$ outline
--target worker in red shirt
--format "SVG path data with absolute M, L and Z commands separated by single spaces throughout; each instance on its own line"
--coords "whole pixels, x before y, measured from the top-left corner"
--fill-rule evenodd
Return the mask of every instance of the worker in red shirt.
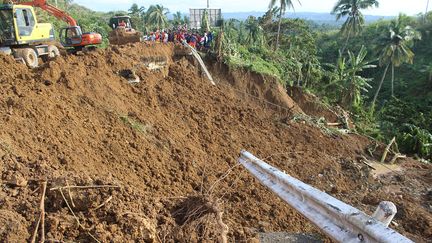
M 121 21 L 118 26 L 121 27 L 125 28 L 126 26 L 126 24 L 124 20 L 121 20 Z

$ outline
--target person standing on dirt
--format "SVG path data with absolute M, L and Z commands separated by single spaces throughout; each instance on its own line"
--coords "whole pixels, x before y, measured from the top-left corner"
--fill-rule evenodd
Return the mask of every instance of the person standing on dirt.
M 197 42 L 197 38 L 195 34 L 192 34 L 192 36 L 190 38 L 189 44 L 191 47 L 196 48 Z
M 155 41 L 158 42 L 159 42 L 161 38 L 160 31 L 161 30 L 157 30 L 155 36 Z
M 169 37 L 168 33 L 164 32 L 163 43 L 166 44 L 168 43 Z
M 156 40 L 156 36 L 154 32 L 151 32 L 150 37 L 150 41 L 155 42 Z
M 209 31 L 207 35 L 208 37 L 208 46 L 210 46 L 210 45 L 213 40 L 213 36 L 212 32 Z
M 174 42 L 175 40 L 175 35 L 173 31 L 171 31 L 173 30 L 169 31 L 168 38 L 168 42 Z

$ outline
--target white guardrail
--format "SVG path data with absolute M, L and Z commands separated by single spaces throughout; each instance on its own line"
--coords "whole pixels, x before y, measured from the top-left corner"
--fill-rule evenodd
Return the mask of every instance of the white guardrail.
M 259 181 L 270 189 L 291 206 L 317 226 L 335 241 L 347 243 L 358 242 L 387 242 L 389 243 L 414 242 L 391 229 L 387 227 L 396 213 L 396 208 L 392 202 L 382 202 L 372 218 L 363 212 L 323 192 L 288 175 L 257 158 L 247 151 L 242 151 L 239 162 L 256 177 Z
M 211 83 L 212 85 L 216 85 L 216 83 L 214 81 L 212 76 L 208 70 L 205 64 L 197 50 L 191 46 L 185 41 L 183 41 L 183 45 L 191 50 L 191 54 L 193 55 L 200 65 L 202 69 L 206 75 L 208 79 Z

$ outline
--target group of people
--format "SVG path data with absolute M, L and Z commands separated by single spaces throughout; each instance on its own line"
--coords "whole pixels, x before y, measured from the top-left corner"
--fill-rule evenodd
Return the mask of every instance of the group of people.
M 158 30 L 149 34 L 149 35 L 145 36 L 146 41 L 166 43 L 170 42 L 179 43 L 187 42 L 189 45 L 198 50 L 205 50 L 209 49 L 213 40 L 213 35 L 211 31 L 201 34 L 197 31 L 189 31 L 184 27 L 179 27 L 176 31 L 170 30 L 161 30 L 163 31 Z

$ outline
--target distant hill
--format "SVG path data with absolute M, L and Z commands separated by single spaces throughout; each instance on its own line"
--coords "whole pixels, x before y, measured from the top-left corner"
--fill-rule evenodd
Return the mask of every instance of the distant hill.
M 335 16 L 328 13 L 324 13 L 302 12 L 298 12 L 294 13 L 290 13 L 286 14 L 286 17 L 291 18 L 299 18 L 313 21 L 319 24 L 337 25 L 336 26 L 340 25 L 345 21 L 342 19 L 336 22 Z M 223 13 L 223 19 L 229 19 L 234 18 L 232 19 L 244 20 L 251 16 L 259 17 L 263 16 L 266 12 L 234 12 L 230 13 Z M 389 16 L 381 16 L 365 15 L 366 22 L 371 23 L 369 22 L 374 22 L 381 19 L 391 19 L 395 17 Z

